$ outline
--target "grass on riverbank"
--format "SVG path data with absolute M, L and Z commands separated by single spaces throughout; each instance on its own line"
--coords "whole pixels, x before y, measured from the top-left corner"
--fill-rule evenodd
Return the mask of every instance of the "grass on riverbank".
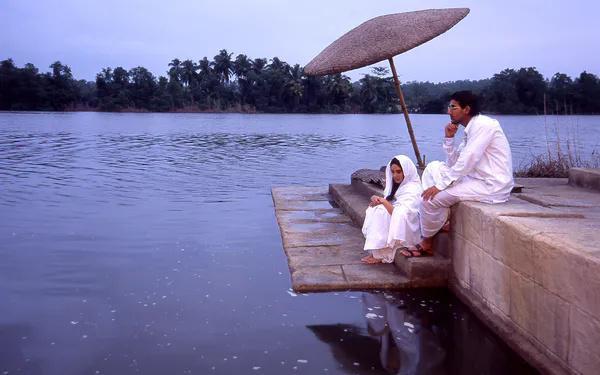
M 568 177 L 568 172 L 571 167 L 592 168 L 600 168 L 600 155 L 594 150 L 590 159 L 586 160 L 575 159 L 571 158 L 567 155 L 562 154 L 552 155 L 554 156 L 541 155 L 535 156 L 533 160 L 523 166 L 519 167 L 515 172 L 515 177 L 553 177 L 564 178 Z
M 580 144 L 577 124 L 569 123 L 570 122 L 559 124 L 557 119 L 552 125 L 552 130 L 554 134 L 549 138 L 548 131 L 547 117 L 545 117 L 546 141 L 547 151 L 545 154 L 535 155 L 532 160 L 521 165 L 515 172 L 515 177 L 551 177 L 564 178 L 568 177 L 568 172 L 571 167 L 588 168 L 600 168 L 600 152 L 597 150 L 592 151 L 588 158 L 581 155 L 579 144 Z M 560 131 L 566 132 L 566 138 L 561 138 Z

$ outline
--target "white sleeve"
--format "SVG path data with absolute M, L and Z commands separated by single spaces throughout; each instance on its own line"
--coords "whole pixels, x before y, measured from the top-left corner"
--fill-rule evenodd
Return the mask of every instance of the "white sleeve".
M 475 167 L 481 159 L 483 154 L 493 139 L 496 133 L 495 129 L 491 129 L 488 127 L 481 127 L 469 135 L 468 141 L 458 156 L 455 162 L 446 171 L 441 174 L 442 180 L 436 183 L 436 187 L 441 190 L 445 189 L 447 187 L 453 182 L 459 178 L 469 174 Z
M 449 166 L 453 166 L 456 161 L 459 155 L 459 153 L 454 144 L 454 138 L 445 137 L 444 139 L 443 148 L 446 154 L 446 164 Z

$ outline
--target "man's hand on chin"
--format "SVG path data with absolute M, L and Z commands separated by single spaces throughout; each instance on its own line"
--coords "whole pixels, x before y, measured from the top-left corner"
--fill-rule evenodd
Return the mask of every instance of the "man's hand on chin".
M 453 138 L 455 135 L 457 133 L 459 124 L 458 123 L 450 122 L 445 127 L 445 137 L 448 138 Z
M 421 196 L 422 196 L 423 200 L 430 200 L 436 196 L 441 190 L 434 186 L 431 186 L 424 191 Z

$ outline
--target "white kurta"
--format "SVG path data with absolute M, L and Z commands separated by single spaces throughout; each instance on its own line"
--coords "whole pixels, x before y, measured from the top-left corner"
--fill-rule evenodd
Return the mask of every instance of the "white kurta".
M 463 200 L 471 200 L 489 203 L 498 203 L 507 201 L 514 184 L 511 152 L 509 144 L 505 135 L 497 120 L 484 115 L 479 115 L 472 118 L 466 127 L 464 133 L 464 137 L 457 149 L 454 144 L 454 138 L 445 138 L 443 147 L 447 156 L 446 163 L 432 163 L 432 167 L 428 166 L 429 174 L 433 179 L 437 188 Z M 423 180 L 424 189 L 432 186 L 431 181 Z
M 465 136 L 457 149 L 454 145 L 454 138 L 445 138 L 443 146 L 447 156 L 446 162 L 434 161 L 428 164 L 423 173 L 422 182 L 424 190 L 434 185 L 442 191 L 431 200 L 422 202 L 420 209 L 420 217 L 422 234 L 424 238 L 430 238 L 438 232 L 449 217 L 449 207 L 462 200 L 470 200 L 488 203 L 498 203 L 507 201 L 514 184 L 513 179 L 512 158 L 509 144 L 498 122 L 487 116 L 479 115 L 472 118 L 465 129 Z
M 404 179 L 395 193 L 392 204 L 394 208 L 391 216 L 383 205 L 379 205 L 367 208 L 366 215 L 362 230 L 365 237 L 365 243 L 364 250 L 372 251 L 374 257 L 382 259 L 386 262 L 393 262 L 396 248 L 403 246 L 413 246 L 420 242 L 420 227 L 418 213 L 422 190 L 420 180 L 414 164 L 409 158 L 403 155 L 394 157 L 399 160 L 404 174 Z M 386 168 L 386 185 L 384 191 L 384 196 L 388 196 L 391 192 L 393 183 L 390 162 Z M 386 248 L 391 251 L 381 251 Z

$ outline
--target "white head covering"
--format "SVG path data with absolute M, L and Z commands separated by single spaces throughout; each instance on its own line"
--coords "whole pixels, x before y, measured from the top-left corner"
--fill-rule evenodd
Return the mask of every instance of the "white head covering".
M 422 189 L 421 182 L 415 165 L 411 160 L 411 159 L 404 155 L 396 155 L 395 158 L 399 161 L 404 174 L 404 178 L 394 195 L 396 201 L 402 200 L 403 197 L 411 197 L 420 196 Z M 393 179 L 391 169 L 391 159 L 386 168 L 386 175 L 384 193 L 384 198 L 386 197 L 391 193 L 393 185 Z

